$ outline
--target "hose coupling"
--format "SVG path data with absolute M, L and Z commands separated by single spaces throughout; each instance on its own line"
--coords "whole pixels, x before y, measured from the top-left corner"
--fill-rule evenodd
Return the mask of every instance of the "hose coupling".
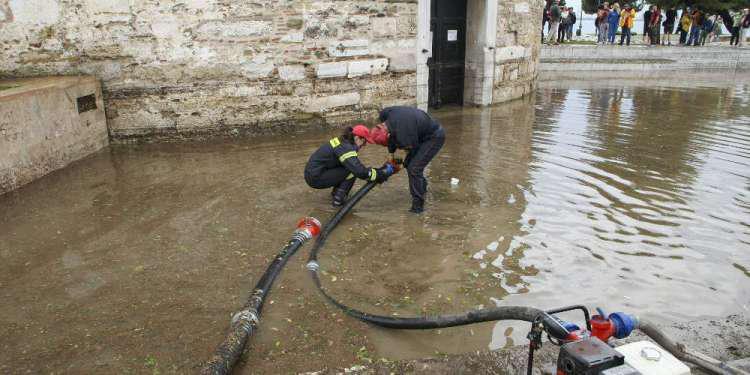
M 294 233 L 292 238 L 298 240 L 303 243 L 311 239 L 319 234 L 321 229 L 321 223 L 316 219 L 312 217 L 306 217 L 297 222 L 297 228 Z
M 234 324 L 241 320 L 244 321 L 249 321 L 253 326 L 257 326 L 259 323 L 259 318 L 257 312 L 257 310 L 253 309 L 245 309 L 247 310 L 242 310 L 236 313 L 232 318 L 231 322 Z
M 311 271 L 316 272 L 318 271 L 320 267 L 318 263 L 315 261 L 311 261 L 307 263 L 306 268 Z

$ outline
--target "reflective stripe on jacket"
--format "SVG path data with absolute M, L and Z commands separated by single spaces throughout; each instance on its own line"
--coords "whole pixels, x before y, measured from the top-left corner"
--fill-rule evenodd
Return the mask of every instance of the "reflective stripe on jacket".
M 320 175 L 323 171 L 343 166 L 355 176 L 362 179 L 373 181 L 377 178 L 377 170 L 373 168 L 368 168 L 363 165 L 358 157 L 358 151 L 356 146 L 348 142 L 343 142 L 336 136 L 321 146 L 311 155 L 304 170 L 312 176 Z

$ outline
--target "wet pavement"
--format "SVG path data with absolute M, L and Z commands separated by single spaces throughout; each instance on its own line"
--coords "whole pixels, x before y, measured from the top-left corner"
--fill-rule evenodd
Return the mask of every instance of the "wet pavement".
M 446 108 L 433 113 L 446 126 L 447 143 L 429 169 L 430 193 L 425 216 L 410 215 L 407 179 L 403 173 L 371 192 L 330 238 L 320 257 L 325 286 L 340 299 L 363 310 L 400 316 L 455 312 L 496 304 L 517 304 L 548 308 L 578 303 L 639 314 L 663 323 L 725 316 L 750 309 L 750 81 L 733 79 L 671 82 L 625 82 L 544 84 L 532 98 L 489 108 Z M 325 220 L 334 212 L 328 205 L 329 192 L 309 190 L 302 179 L 302 168 L 309 154 L 332 134 L 317 133 L 222 142 L 115 146 L 0 198 L 0 373 L 53 372 L 183 373 L 196 371 L 223 336 L 232 312 L 238 309 L 272 257 L 280 250 L 300 216 L 312 215 Z M 358 323 L 325 304 L 312 286 L 304 267 L 308 247 L 291 260 L 271 293 L 258 336 L 254 338 L 239 373 L 285 373 L 499 348 L 525 342 L 525 324 L 492 323 L 425 332 L 388 331 Z M 371 164 L 381 163 L 387 151 L 371 145 L 362 152 Z

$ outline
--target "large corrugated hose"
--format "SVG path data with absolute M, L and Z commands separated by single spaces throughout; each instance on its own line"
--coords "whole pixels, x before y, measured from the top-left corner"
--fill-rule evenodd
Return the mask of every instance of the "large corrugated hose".
M 235 363 L 241 356 L 248 340 L 256 330 L 259 323 L 264 301 L 276 278 L 287 262 L 307 240 L 315 234 L 298 229 L 284 248 L 279 252 L 256 285 L 242 309 L 233 316 L 230 328 L 224 341 L 218 346 L 210 359 L 202 369 L 201 374 L 210 375 L 229 374 Z
M 479 309 L 456 315 L 413 317 L 396 317 L 370 314 L 345 305 L 334 298 L 323 288 L 318 274 L 319 266 L 317 256 L 324 245 L 328 236 L 356 204 L 377 184 L 371 181 L 365 185 L 353 196 L 346 203 L 323 228 L 311 251 L 307 266 L 314 283 L 321 293 L 329 302 L 343 310 L 347 314 L 362 321 L 386 328 L 399 329 L 433 329 L 466 325 L 489 321 L 510 320 L 518 320 L 532 322 L 539 320 L 544 324 L 545 328 L 553 337 L 561 339 L 567 336 L 568 332 L 562 327 L 549 315 L 539 309 L 522 306 L 508 306 L 493 308 Z

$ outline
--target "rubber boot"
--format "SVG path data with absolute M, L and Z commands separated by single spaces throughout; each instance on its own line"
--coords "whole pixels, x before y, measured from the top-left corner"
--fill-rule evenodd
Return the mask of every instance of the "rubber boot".
M 333 189 L 332 194 L 332 206 L 337 207 L 342 206 L 346 201 L 348 195 L 354 184 L 355 180 L 353 177 L 349 179 L 345 180 Z

